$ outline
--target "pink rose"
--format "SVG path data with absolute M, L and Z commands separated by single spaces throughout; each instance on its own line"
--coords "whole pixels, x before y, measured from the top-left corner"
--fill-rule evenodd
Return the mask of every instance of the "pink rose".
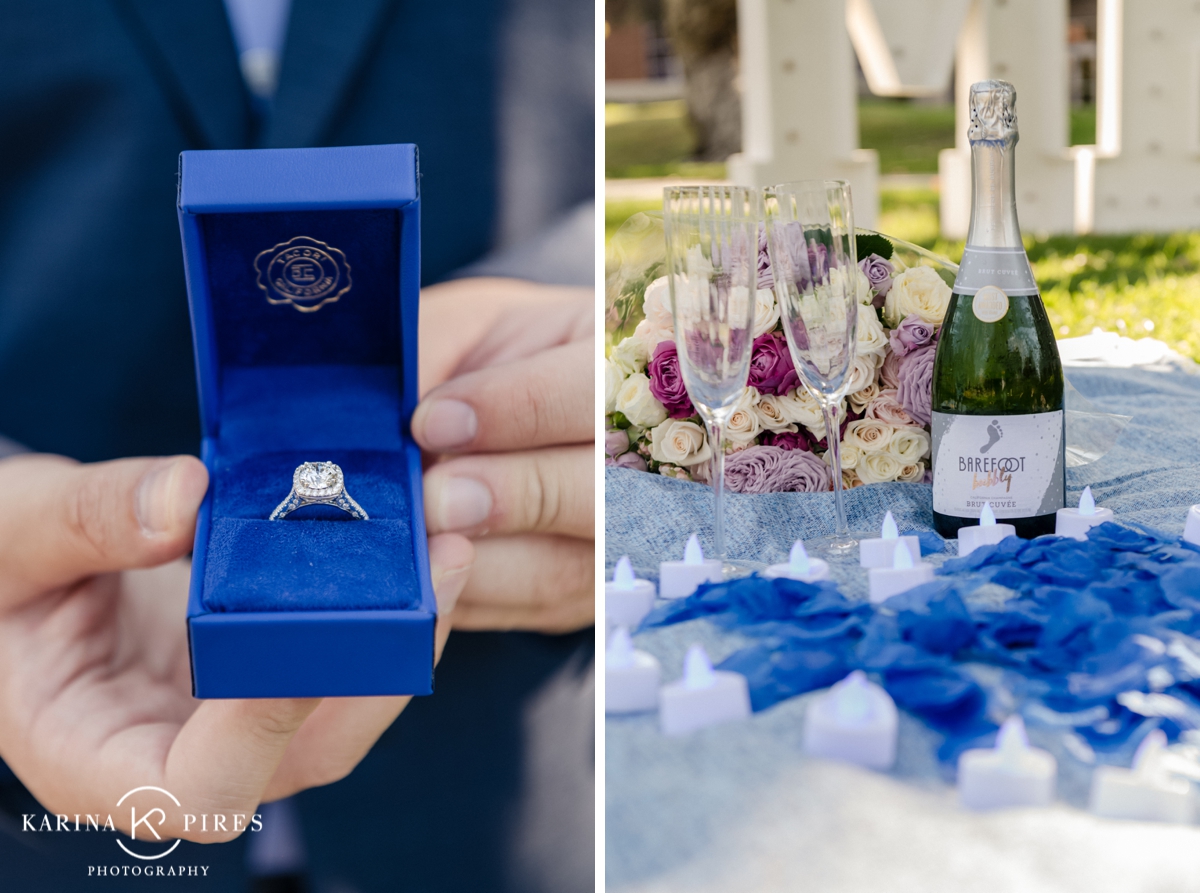
M 687 418 L 696 412 L 688 395 L 680 371 L 676 345 L 671 341 L 663 341 L 656 346 L 652 357 L 647 365 L 647 374 L 649 378 L 649 391 L 666 409 L 670 418 Z
M 883 362 L 880 369 L 880 385 L 885 389 L 896 389 L 899 385 L 899 366 L 900 358 L 889 348 L 886 350 Z
M 868 405 L 865 412 L 865 417 L 874 419 L 895 427 L 911 426 L 916 424 L 896 398 L 897 390 L 889 389 L 880 392 Z
M 897 400 L 918 425 L 928 425 L 931 420 L 931 398 L 932 376 L 936 345 L 931 345 L 917 350 L 900 360 Z

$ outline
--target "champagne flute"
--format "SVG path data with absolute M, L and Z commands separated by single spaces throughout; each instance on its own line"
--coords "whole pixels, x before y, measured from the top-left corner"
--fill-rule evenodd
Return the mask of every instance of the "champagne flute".
M 840 406 L 852 373 L 856 352 L 857 311 L 861 297 L 849 183 L 828 180 L 791 182 L 764 191 L 768 248 L 781 317 L 793 362 L 803 386 L 815 397 L 823 412 L 835 500 L 835 534 L 813 544 L 838 555 L 857 546 L 857 541 L 850 535 L 844 507 L 840 443 Z
M 724 430 L 747 384 L 752 347 L 757 267 L 758 228 L 762 217 L 762 196 L 757 190 L 734 186 L 664 188 L 664 226 L 668 278 L 680 370 L 687 392 L 705 423 L 712 451 L 711 476 L 715 496 L 714 517 L 714 557 L 725 563 L 724 513 Z M 725 576 L 735 576 L 751 566 L 724 563 Z

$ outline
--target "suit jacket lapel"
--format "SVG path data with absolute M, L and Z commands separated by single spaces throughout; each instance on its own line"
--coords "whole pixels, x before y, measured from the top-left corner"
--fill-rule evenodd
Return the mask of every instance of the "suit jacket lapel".
M 294 0 L 281 69 L 279 86 L 261 143 L 268 147 L 295 147 L 316 145 L 320 142 L 366 54 L 395 0 Z
M 248 94 L 243 83 L 231 32 L 221 0 L 111 0 L 114 6 L 142 51 L 168 95 L 168 100 L 188 139 L 195 148 L 239 148 L 248 145 L 252 127 L 252 115 Z

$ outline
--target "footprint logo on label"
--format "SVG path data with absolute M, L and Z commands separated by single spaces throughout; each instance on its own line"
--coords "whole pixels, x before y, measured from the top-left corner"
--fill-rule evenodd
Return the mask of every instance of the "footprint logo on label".
M 1002 429 L 999 425 L 998 420 L 993 420 L 986 429 L 989 439 L 980 449 L 980 454 L 985 454 L 998 442 L 1002 439 L 1003 435 Z

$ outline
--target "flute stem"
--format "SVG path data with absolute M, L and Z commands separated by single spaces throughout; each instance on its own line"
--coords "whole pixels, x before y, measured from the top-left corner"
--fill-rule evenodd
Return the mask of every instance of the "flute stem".
M 839 407 L 836 402 L 829 402 L 822 405 L 828 446 L 835 503 L 835 537 L 844 538 L 850 536 L 843 498 L 843 480 L 841 470 Z
M 724 479 L 725 457 L 722 445 L 723 435 L 723 426 L 720 419 L 715 417 L 707 424 L 712 454 L 710 469 L 715 500 L 714 515 L 714 536 L 715 558 L 724 561 L 726 557 L 724 531 Z

